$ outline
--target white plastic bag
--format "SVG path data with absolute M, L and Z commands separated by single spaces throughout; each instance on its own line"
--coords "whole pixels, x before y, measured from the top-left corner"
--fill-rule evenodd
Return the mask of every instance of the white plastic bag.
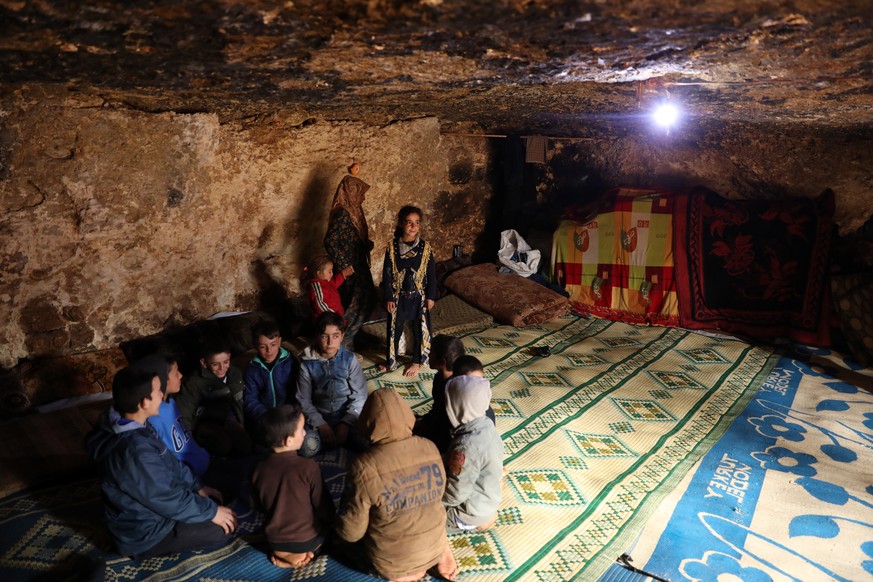
M 501 233 L 501 244 L 498 253 L 498 259 L 501 264 L 516 273 L 524 277 L 528 277 L 537 272 L 541 258 L 541 254 L 539 250 L 532 249 L 528 243 L 514 230 L 506 230 Z

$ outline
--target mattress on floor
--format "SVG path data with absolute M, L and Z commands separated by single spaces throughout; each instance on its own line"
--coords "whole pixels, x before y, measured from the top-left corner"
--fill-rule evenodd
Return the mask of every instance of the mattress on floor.
M 494 322 L 493 317 L 471 305 L 456 295 L 450 294 L 436 301 L 435 305 L 431 313 L 431 320 L 433 335 L 442 334 L 456 336 L 461 336 L 480 331 L 492 326 Z M 376 321 L 363 326 L 362 330 L 367 334 L 378 340 L 383 344 L 387 341 L 387 327 L 385 321 Z
M 449 294 L 436 302 L 431 316 L 432 327 L 435 334 L 442 334 L 456 336 L 460 336 L 479 331 L 491 327 L 494 323 L 493 317 L 487 313 L 478 309 L 454 294 Z
M 91 470 L 93 466 L 85 449 L 85 439 L 96 423 L 100 413 L 109 406 L 109 400 L 104 399 L 45 413 L 31 414 L 0 425 L 0 498 L 27 488 L 40 485 L 63 476 Z

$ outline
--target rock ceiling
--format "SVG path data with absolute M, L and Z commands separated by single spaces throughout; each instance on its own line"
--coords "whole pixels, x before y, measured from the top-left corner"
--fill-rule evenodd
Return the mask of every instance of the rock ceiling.
M 541 0 L 309 0 L 268 1 L 244 0 L 111 2 L 107 1 L 0 0 L 0 80 L 5 99 L 56 93 L 75 102 L 152 111 L 215 112 L 224 120 L 280 115 L 295 125 L 312 119 L 359 120 L 378 124 L 424 116 L 437 116 L 446 130 L 472 128 L 482 132 L 536 131 L 547 135 L 576 134 L 638 118 L 657 100 L 670 98 L 691 117 L 725 123 L 786 124 L 871 131 L 873 108 L 873 2 L 638 0 L 545 1 Z

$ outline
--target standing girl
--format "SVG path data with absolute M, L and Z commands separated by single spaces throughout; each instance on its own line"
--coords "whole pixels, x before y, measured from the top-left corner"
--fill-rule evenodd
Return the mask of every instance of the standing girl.
M 398 342 L 408 322 L 413 341 L 407 343 L 407 351 L 413 359 L 404 370 L 404 376 L 415 376 L 424 364 L 428 363 L 431 333 L 430 312 L 437 297 L 437 286 L 435 274 L 435 263 L 429 244 L 420 237 L 422 211 L 414 206 L 405 206 L 398 212 L 398 221 L 393 240 L 386 250 L 383 268 L 382 286 L 388 313 L 388 330 L 387 363 L 381 369 L 390 370 L 396 369 Z

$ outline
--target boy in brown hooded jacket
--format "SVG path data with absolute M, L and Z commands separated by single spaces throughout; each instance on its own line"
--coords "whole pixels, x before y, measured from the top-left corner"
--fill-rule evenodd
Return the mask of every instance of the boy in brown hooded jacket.
M 431 441 L 411 435 L 415 418 L 408 404 L 393 389 L 383 388 L 370 394 L 359 417 L 361 432 L 371 440 L 371 447 L 354 460 L 347 475 L 338 518 L 337 533 L 346 542 L 355 542 L 362 539 L 369 558 L 379 574 L 397 582 L 408 582 L 422 578 L 435 565 L 440 576 L 450 580 L 457 574 L 457 565 L 449 547 L 445 527 L 445 511 L 441 503 L 446 481 L 439 451 Z

